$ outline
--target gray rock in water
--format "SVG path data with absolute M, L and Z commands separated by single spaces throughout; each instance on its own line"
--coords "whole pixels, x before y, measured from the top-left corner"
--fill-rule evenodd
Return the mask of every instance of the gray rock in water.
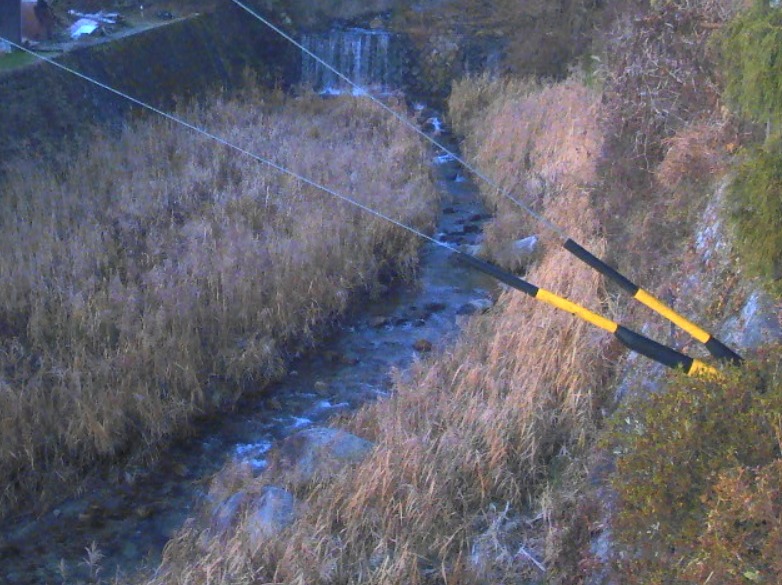
M 313 427 L 294 434 L 282 441 L 272 459 L 271 472 L 281 473 L 295 485 L 302 485 L 312 481 L 325 479 L 336 474 L 347 465 L 356 464 L 363 460 L 374 447 L 373 443 L 342 430 L 319 427 Z
M 538 237 L 534 235 L 522 239 L 516 240 L 513 244 L 513 248 L 516 253 L 528 256 L 532 255 L 537 251 L 538 245 Z
M 413 344 L 413 348 L 417 351 L 421 353 L 426 353 L 431 352 L 433 348 L 433 344 L 428 340 L 423 338 L 418 340 Z
M 487 298 L 480 299 L 473 299 L 458 309 L 457 314 L 462 316 L 475 314 L 476 313 L 483 313 L 492 308 L 494 304 L 492 300 Z
M 438 313 L 443 311 L 447 309 L 447 304 L 440 302 L 429 302 L 424 305 L 424 310 L 429 314 Z
M 385 316 L 376 316 L 371 318 L 370 318 L 368 323 L 370 327 L 375 328 L 380 328 L 384 327 L 388 325 L 390 321 L 389 317 Z
M 274 536 L 292 524 L 295 518 L 295 497 L 284 489 L 276 486 L 266 486 L 262 493 L 249 507 L 245 528 L 252 541 L 256 542 Z

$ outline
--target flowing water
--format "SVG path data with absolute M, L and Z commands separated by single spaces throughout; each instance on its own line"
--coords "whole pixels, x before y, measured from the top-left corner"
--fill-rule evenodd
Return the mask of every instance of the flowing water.
M 450 261 L 450 252 L 429 242 L 422 246 L 419 277 L 413 282 L 392 288 L 386 297 L 355 309 L 345 320 L 343 326 L 314 353 L 293 362 L 286 378 L 261 397 L 242 401 L 234 413 L 202 425 L 194 438 L 170 448 L 153 469 L 126 471 L 120 479 L 97 481 L 85 495 L 64 501 L 39 518 L 21 516 L 0 524 L 0 582 L 4 585 L 34 585 L 68 583 L 103 577 L 155 566 L 166 542 L 203 501 L 208 487 L 208 478 L 231 460 L 248 462 L 261 474 L 265 465 L 265 455 L 274 442 L 304 427 L 325 422 L 330 416 L 386 395 L 391 389 L 390 370 L 406 367 L 421 356 L 413 347 L 422 340 L 441 345 L 454 337 L 462 315 L 475 311 L 475 304 L 486 304 L 493 282 Z M 484 215 L 473 183 L 462 175 L 451 157 L 433 154 L 433 167 L 444 203 L 437 237 L 454 245 L 475 245 L 479 240 Z M 441 127 L 437 116 L 420 111 L 421 121 L 440 131 Z
M 403 75 L 401 64 L 402 60 L 402 44 L 397 36 L 387 31 L 367 29 L 352 28 L 350 29 L 336 29 L 325 33 L 304 35 L 301 40 L 304 47 L 324 60 L 359 86 L 371 90 L 373 94 L 384 94 L 402 87 Z M 333 72 L 311 57 L 304 55 L 302 60 L 301 81 L 303 85 L 323 94 L 340 93 L 348 88 L 348 84 Z
M 202 424 L 193 438 L 170 447 L 152 469 L 124 469 L 122 476 L 93 481 L 87 494 L 63 501 L 40 517 L 20 516 L 0 524 L 0 582 L 4 585 L 33 585 L 94 581 L 156 565 L 166 542 L 205 499 L 210 476 L 231 461 L 248 462 L 258 474 L 263 472 L 266 453 L 278 440 L 308 426 L 322 423 L 335 413 L 354 409 L 391 391 L 391 369 L 407 367 L 421 355 L 415 349 L 449 342 L 457 330 L 461 317 L 488 303 L 492 281 L 450 261 L 450 252 L 431 243 L 422 244 L 419 277 L 413 282 L 393 287 L 384 298 L 355 308 L 345 319 L 341 328 L 316 351 L 293 362 L 286 377 L 262 396 L 242 401 L 233 413 Z M 351 29 L 303 37 L 304 46 L 327 60 L 361 86 L 381 95 L 401 87 L 398 39 L 386 31 Z M 477 189 L 449 156 L 433 153 L 433 170 L 442 195 L 443 206 L 437 237 L 453 245 L 476 245 L 485 216 L 476 196 Z M 302 62 L 301 81 L 324 94 L 341 93 L 346 86 L 332 73 L 307 56 Z M 419 105 L 416 111 L 423 126 L 443 137 L 444 128 L 436 114 Z

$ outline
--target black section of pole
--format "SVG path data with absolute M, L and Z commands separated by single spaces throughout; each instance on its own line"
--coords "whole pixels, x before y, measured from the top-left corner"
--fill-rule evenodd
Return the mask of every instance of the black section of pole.
M 705 345 L 707 349 L 711 354 L 713 356 L 718 359 L 723 360 L 735 366 L 740 366 L 744 360 L 742 356 L 733 351 L 719 340 L 713 337 L 712 336 Z
M 628 348 L 670 368 L 674 369 L 681 368 L 688 374 L 693 363 L 693 358 L 685 355 L 620 325 L 614 335 Z
M 588 265 L 614 282 L 631 295 L 635 295 L 640 288 L 616 270 L 595 256 L 587 250 L 571 239 L 567 239 L 563 246 L 567 250 Z
M 537 295 L 539 288 L 510 273 L 484 261 L 478 259 L 471 255 L 459 251 L 455 251 L 454 256 L 456 260 L 472 267 L 532 297 Z
M 642 290 L 631 281 L 571 239 L 568 239 L 562 246 L 571 253 L 606 277 L 612 280 L 623 289 L 635 297 Z M 703 334 L 710 336 L 709 340 L 704 344 L 709 352 L 717 359 L 729 362 L 734 365 L 739 365 L 743 362 L 743 358 L 720 341 L 702 329 Z M 682 321 L 688 322 L 682 317 Z M 680 323 L 675 323 L 681 327 Z

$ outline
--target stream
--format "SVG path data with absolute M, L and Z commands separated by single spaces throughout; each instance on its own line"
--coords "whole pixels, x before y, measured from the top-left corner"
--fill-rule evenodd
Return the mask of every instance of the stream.
M 58 583 L 94 582 L 158 565 L 165 544 L 206 496 L 210 476 L 232 460 L 249 463 L 259 474 L 264 470 L 266 453 L 277 440 L 308 426 L 325 423 L 333 414 L 350 410 L 389 394 L 392 369 L 406 368 L 430 348 L 452 341 L 466 315 L 491 307 L 493 280 L 450 261 L 448 251 L 429 242 L 422 245 L 418 278 L 413 282 L 395 285 L 383 298 L 353 309 L 336 332 L 312 353 L 291 363 L 287 377 L 260 396 L 241 401 L 234 412 L 200 425 L 194 436 L 167 449 L 152 469 L 126 470 L 119 481 L 104 480 L 90 488 L 89 493 L 62 502 L 40 517 L 14 517 L 0 524 L 0 582 L 4 585 L 37 585 Z M 475 245 L 480 241 L 483 222 L 487 217 L 477 197 L 477 188 L 449 156 L 432 153 L 433 172 L 442 195 L 442 211 L 435 237 L 452 245 Z M 419 106 L 420 118 L 435 132 L 442 130 L 438 117 Z M 456 148 L 455 142 L 445 139 L 448 148 Z

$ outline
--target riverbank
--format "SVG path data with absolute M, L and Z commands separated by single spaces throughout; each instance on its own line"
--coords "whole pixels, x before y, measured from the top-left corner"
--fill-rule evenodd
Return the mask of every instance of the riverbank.
M 782 333 L 775 276 L 751 281 L 735 245 L 737 213 L 751 217 L 753 208 L 733 189 L 732 170 L 741 162 L 742 181 L 751 185 L 753 156 L 776 203 L 775 145 L 765 118 L 746 119 L 724 107 L 718 56 L 712 52 L 721 28 L 729 29 L 742 1 L 705 1 L 617 7 L 622 17 L 599 35 L 600 54 L 560 82 L 486 76 L 465 79 L 454 86 L 449 114 L 464 140 L 465 156 L 566 233 L 742 353 L 748 359 L 741 373 L 726 369 L 723 377 L 691 379 L 623 350 L 611 337 L 566 314 L 505 289 L 493 309 L 472 319 L 460 339 L 398 375 L 390 395 L 324 427 L 293 435 L 265 454 L 263 474 L 249 461 L 229 465 L 209 483 L 209 498 L 168 545 L 156 574 L 127 579 L 152 584 L 339 583 L 628 583 L 644 585 L 670 581 L 700 583 L 718 574 L 720 582 L 778 581 L 780 390 L 777 345 Z M 471 249 L 509 267 L 501 252 L 532 234 L 539 244 L 527 279 L 660 341 L 720 367 L 700 345 L 632 301 L 566 253 L 551 236 L 492 188 L 482 194 L 497 216 L 486 229 L 485 245 Z M 777 31 L 765 24 L 779 13 L 765 5 L 751 14 L 749 31 Z M 753 45 L 739 34 L 740 46 L 755 65 Z
M 778 306 L 761 316 L 757 284 L 743 278 L 721 206 L 735 151 L 752 136 L 720 104 L 720 90 L 707 40 L 715 24 L 734 15 L 723 5 L 678 6 L 670 3 L 621 20 L 605 33 L 601 70 L 577 73 L 561 83 L 484 78 L 467 80 L 454 87 L 450 115 L 465 138 L 467 156 L 502 185 L 519 192 L 527 205 L 564 228 L 566 234 L 615 264 L 659 297 L 673 290 L 671 303 L 751 359 L 744 377 L 692 381 L 625 351 L 600 331 L 508 290 L 493 310 L 472 320 L 461 339 L 399 380 L 390 397 L 332 425 L 372 443 L 362 457 L 325 475 L 302 480 L 294 444 L 281 448 L 278 465 L 259 477 L 231 467 L 214 480 L 214 494 L 226 499 L 243 494 L 234 523 L 218 531 L 205 512 L 171 542 L 154 584 L 263 581 L 293 583 L 660 583 L 673 575 L 701 583 L 712 570 L 738 578 L 775 575 L 771 560 L 778 515 L 759 513 L 777 497 L 778 446 L 727 452 L 717 447 L 725 436 L 737 448 L 750 442 L 723 408 L 749 418 L 768 438 L 779 425 L 757 411 L 761 403 L 778 413 L 778 358 L 755 360 L 754 350 L 780 338 Z M 542 250 L 527 279 L 677 348 L 710 361 L 703 349 L 633 303 L 561 249 L 540 230 Z M 529 234 L 534 224 L 489 187 L 484 197 L 498 212 L 486 235 L 500 245 Z M 259 529 L 260 511 L 280 489 L 294 496 L 293 512 L 268 532 Z M 754 502 L 748 525 L 734 523 L 742 497 Z M 675 528 L 648 542 L 658 519 Z M 678 415 L 681 401 L 694 394 L 708 398 L 687 404 L 687 416 Z M 653 96 L 634 91 L 664 77 Z M 750 382 L 758 368 L 763 372 L 760 393 Z M 659 118 L 661 103 L 678 116 Z M 744 556 L 732 558 L 726 545 L 740 548 Z M 761 478 L 763 488 L 755 490 L 746 478 Z M 661 558 L 693 561 L 672 566 Z M 771 321 L 761 336 L 758 320 Z M 756 535 L 764 552 L 751 549 Z M 642 67 L 627 67 L 628 55 Z M 685 471 L 667 464 L 673 457 Z M 500 259 L 490 247 L 481 252 Z M 665 457 L 653 446 L 664 444 Z
M 63 495 L 59 484 L 66 478 L 76 488 L 79 475 L 98 461 L 151 450 L 160 442 L 186 431 L 191 418 L 231 406 L 243 392 L 257 392 L 283 372 L 290 355 L 305 348 L 342 313 L 357 291 L 371 291 L 391 275 L 410 275 L 417 263 L 417 239 L 389 224 L 369 218 L 251 160 L 221 149 L 168 122 L 148 120 L 126 129 L 119 139 L 96 137 L 89 150 L 73 160 L 64 174 L 18 162 L 4 184 L 2 235 L 2 357 L 5 374 L 2 399 L 3 440 L 0 464 L 6 487 L 1 497 L 6 511 L 34 493 L 46 500 Z M 436 196 L 429 178 L 428 156 L 421 143 L 352 97 L 326 102 L 318 98 L 295 99 L 257 91 L 243 95 L 241 101 L 215 96 L 211 107 L 183 109 L 183 116 L 316 181 L 333 185 L 335 176 L 352 177 L 340 187 L 351 196 L 418 229 L 430 230 L 436 211 Z M 389 147 L 383 167 L 364 155 Z M 296 122 L 304 114 L 311 122 L 306 128 Z M 374 122 L 358 126 L 356 119 Z
M 351 304 L 336 330 L 313 348 L 292 361 L 286 375 L 259 395 L 244 396 L 231 411 L 195 424 L 189 436 L 166 447 L 159 460 L 150 467 L 126 465 L 102 478 L 92 473 L 84 493 L 62 501 L 36 518 L 29 514 L 1 523 L 0 565 L 8 585 L 48 584 L 65 572 L 70 580 L 89 579 L 91 570 L 83 564 L 85 549 L 92 546 L 100 558 L 92 569 L 105 577 L 155 569 L 165 544 L 196 510 L 192 509 L 213 500 L 206 479 L 225 465 L 246 466 L 259 474 L 267 465 L 267 449 L 293 434 L 386 395 L 391 390 L 392 370 L 405 368 L 432 348 L 452 339 L 465 314 L 486 309 L 491 303 L 492 282 L 488 277 L 452 263 L 449 251 L 429 243 L 422 245 L 420 264 L 413 280 L 391 283 L 387 292 Z M 437 236 L 454 245 L 477 245 L 481 224 L 486 218 L 477 198 L 475 186 L 454 173 L 454 162 L 435 158 L 432 164 L 442 208 L 446 210 L 438 219 Z

